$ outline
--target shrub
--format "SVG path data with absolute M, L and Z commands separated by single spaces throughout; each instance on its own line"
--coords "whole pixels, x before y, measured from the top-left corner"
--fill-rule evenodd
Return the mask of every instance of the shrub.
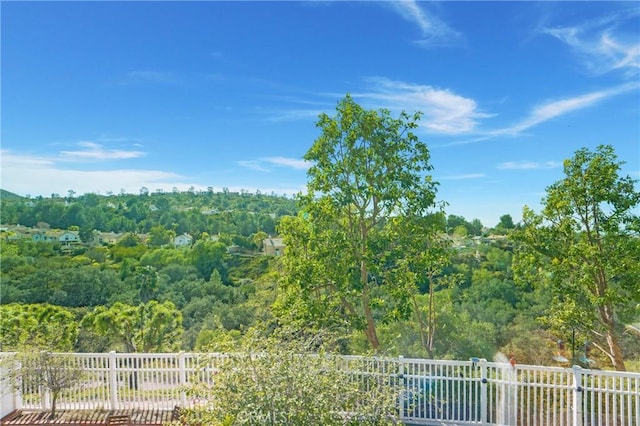
M 191 394 L 204 402 L 195 409 L 185 410 L 181 420 L 186 424 L 232 425 L 384 425 L 397 423 L 395 402 L 398 394 L 388 376 L 371 374 L 365 376 L 353 370 L 356 363 L 350 363 L 350 372 L 345 369 L 344 359 L 329 350 L 332 346 L 325 337 L 314 336 L 296 339 L 268 338 L 260 337 L 257 333 L 249 332 L 240 350 L 232 354 L 228 354 L 213 374 L 211 387 L 203 383 L 194 385 L 190 390 Z

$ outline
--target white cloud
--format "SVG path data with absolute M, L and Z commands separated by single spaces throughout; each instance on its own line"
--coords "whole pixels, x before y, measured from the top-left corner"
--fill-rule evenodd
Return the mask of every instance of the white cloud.
M 270 169 L 262 165 L 262 162 L 258 160 L 242 160 L 237 162 L 237 164 L 241 167 L 245 168 L 262 172 L 268 172 L 271 170 Z
M 460 43 L 463 38 L 461 34 L 453 29 L 444 22 L 425 9 L 425 3 L 420 3 L 413 0 L 400 0 L 402 1 L 383 2 L 384 5 L 390 7 L 404 19 L 417 25 L 421 32 L 422 38 L 415 42 L 424 47 L 440 47 L 451 46 Z
M 589 71 L 595 74 L 602 74 L 617 70 L 624 70 L 631 77 L 637 77 L 640 66 L 640 41 L 637 34 L 637 22 L 633 26 L 636 30 L 628 34 L 619 28 L 624 23 L 636 20 L 640 13 L 637 8 L 625 8 L 613 14 L 602 16 L 597 19 L 584 22 L 576 26 L 568 26 L 542 29 L 543 33 L 554 37 L 569 46 L 572 50 L 583 62 Z
M 138 158 L 143 156 L 146 154 L 142 151 L 120 150 L 105 150 L 102 145 L 92 142 L 80 142 L 78 145 L 83 148 L 79 150 L 65 151 L 60 152 L 61 156 L 66 159 L 89 160 L 101 160 L 124 159 Z
M 398 1 L 392 3 L 390 6 L 394 8 L 402 17 L 417 24 L 425 35 L 432 31 L 434 26 L 425 13 L 415 1 Z
M 510 134 L 515 135 L 532 127 L 552 119 L 571 112 L 589 107 L 605 99 L 640 88 L 640 83 L 627 83 L 608 89 L 589 93 L 574 97 L 551 101 L 541 105 L 533 109 L 529 116 L 513 126 L 491 132 L 492 135 Z
M 310 167 L 310 163 L 305 160 L 301 159 L 282 157 L 269 157 L 264 160 L 275 165 L 287 167 L 300 170 L 306 170 Z
M 71 189 L 80 194 L 92 192 L 104 193 L 108 191 L 119 192 L 123 189 L 127 192 L 136 193 L 143 185 L 151 190 L 157 188 L 169 188 L 180 185 L 185 185 L 183 177 L 175 173 L 153 170 L 118 169 L 112 170 L 79 170 L 60 167 L 53 158 L 15 154 L 4 149 L 1 153 L 2 177 L 1 187 L 15 193 L 47 196 L 54 192 L 62 194 Z
M 563 165 L 559 162 L 549 161 L 544 162 L 522 161 L 511 161 L 502 163 L 497 166 L 498 169 L 513 170 L 527 170 L 550 169 L 557 168 Z
M 358 97 L 368 99 L 382 107 L 394 110 L 404 110 L 408 112 L 420 111 L 424 114 L 420 122 L 421 126 L 434 133 L 449 134 L 460 134 L 475 131 L 479 119 L 492 116 L 479 111 L 475 100 L 458 95 L 447 89 L 440 89 L 425 85 L 421 85 L 390 80 L 385 78 L 375 77 L 366 80 L 369 87 L 369 92 L 353 95 Z
M 453 146 L 469 144 L 481 142 L 493 139 L 499 136 L 516 136 L 529 129 L 545 122 L 569 113 L 582 109 L 588 108 L 609 98 L 629 92 L 640 90 L 640 82 L 630 82 L 607 89 L 567 98 L 549 101 L 533 108 L 531 112 L 523 119 L 511 126 L 488 131 L 477 132 L 478 136 L 470 139 L 454 141 L 440 145 L 443 146 Z
M 471 173 L 469 174 L 453 175 L 438 177 L 439 180 L 463 180 L 478 179 L 486 177 L 486 175 L 482 173 Z
M 237 161 L 239 166 L 250 169 L 263 172 L 268 172 L 272 171 L 273 167 L 285 167 L 300 170 L 306 170 L 310 167 L 310 163 L 302 159 L 283 157 L 277 156 L 279 157 L 268 157 L 255 160 L 247 160 Z
M 288 121 L 303 120 L 316 120 L 323 110 L 319 108 L 315 109 L 288 109 L 278 110 L 260 111 L 269 114 L 267 121 L 276 122 Z
M 105 194 L 109 192 L 118 193 L 122 192 L 137 194 L 143 186 L 151 192 L 161 189 L 165 191 L 171 191 L 174 187 L 181 191 L 185 191 L 192 187 L 197 191 L 205 191 L 209 187 L 177 173 L 158 170 L 128 169 L 123 168 L 111 170 L 81 170 L 64 168 L 56 164 L 57 159 L 38 156 L 34 156 L 19 154 L 5 150 L 0 150 L 0 187 L 16 194 L 36 196 L 41 195 L 47 197 L 54 193 L 65 194 L 71 189 L 78 194 L 93 193 Z M 241 186 L 228 185 L 227 189 L 233 192 L 247 191 L 253 194 L 259 190 L 264 194 L 292 195 L 305 190 L 304 185 L 296 186 L 279 186 L 271 184 L 260 186 L 249 185 Z M 214 187 L 214 191 L 222 191 L 222 186 Z

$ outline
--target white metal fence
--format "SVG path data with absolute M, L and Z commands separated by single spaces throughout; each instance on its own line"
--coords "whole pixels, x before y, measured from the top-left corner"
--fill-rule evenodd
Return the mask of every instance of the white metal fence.
M 640 374 L 586 369 L 503 364 L 484 361 L 451 361 L 416 359 L 344 356 L 345 368 L 357 375 L 383 374 L 393 378 L 400 387 L 398 408 L 402 421 L 413 424 L 447 425 L 598 426 L 640 426 Z M 215 371 L 225 359 L 223 354 L 176 353 L 168 354 L 127 354 L 111 352 L 98 354 L 54 354 L 64 358 L 67 368 L 77 370 L 81 377 L 78 385 L 61 393 L 57 407 L 68 409 L 119 409 L 128 408 L 169 410 L 178 405 L 186 408 L 199 403 L 187 393 L 188 384 L 197 382 L 212 383 Z M 51 403 L 49 393 L 29 381 L 23 382 L 15 397 L 23 409 L 48 409 Z M 10 354 L 3 353 L 0 358 L 8 358 Z

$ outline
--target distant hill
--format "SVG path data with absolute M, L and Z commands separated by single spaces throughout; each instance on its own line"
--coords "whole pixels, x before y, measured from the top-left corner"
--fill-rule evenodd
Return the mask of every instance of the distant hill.
M 23 197 L 21 196 L 2 189 L 0 189 L 0 198 L 5 199 L 22 199 Z

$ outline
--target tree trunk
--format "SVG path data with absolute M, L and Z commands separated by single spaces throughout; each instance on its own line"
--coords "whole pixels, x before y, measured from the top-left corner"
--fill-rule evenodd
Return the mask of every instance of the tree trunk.
M 368 284 L 364 283 L 365 284 L 362 295 L 363 308 L 366 320 L 367 326 L 365 332 L 368 341 L 372 348 L 377 351 L 379 347 L 379 342 L 377 334 L 375 321 L 370 305 Z
M 133 389 L 137 390 L 138 388 L 138 361 L 137 357 L 132 359 L 133 363 L 133 369 L 130 373 L 128 380 L 129 389 Z
M 624 357 L 615 332 L 615 321 L 613 317 L 613 311 L 610 305 L 605 305 L 600 308 L 600 315 L 606 327 L 606 338 L 609 349 L 609 355 L 614 367 L 618 371 L 626 371 L 626 367 L 624 361 Z
M 429 329 L 428 333 L 428 352 L 430 357 L 433 358 L 433 350 L 435 338 L 435 332 L 436 326 L 435 322 L 434 291 L 435 284 L 434 283 L 433 274 L 429 274 L 429 310 L 428 325 Z
M 376 329 L 375 319 L 374 319 L 370 304 L 369 289 L 369 276 L 368 267 L 366 262 L 363 258 L 360 262 L 360 277 L 362 285 L 362 299 L 363 309 L 367 325 L 365 333 L 369 343 L 374 351 L 377 351 L 379 347 L 379 342 Z M 365 243 L 367 236 L 366 227 L 362 227 L 362 232 L 363 242 L 361 248 L 361 254 L 363 257 L 366 249 Z
M 52 392 L 51 399 L 52 397 L 51 404 L 51 418 L 54 419 L 55 419 L 56 413 L 56 409 L 58 394 L 58 392 Z
M 414 311 L 415 316 L 418 323 L 420 335 L 421 343 L 423 347 L 427 352 L 429 358 L 433 358 L 433 355 L 430 349 L 430 341 L 428 337 L 427 326 L 420 311 L 416 298 L 415 294 L 413 294 L 412 299 Z

